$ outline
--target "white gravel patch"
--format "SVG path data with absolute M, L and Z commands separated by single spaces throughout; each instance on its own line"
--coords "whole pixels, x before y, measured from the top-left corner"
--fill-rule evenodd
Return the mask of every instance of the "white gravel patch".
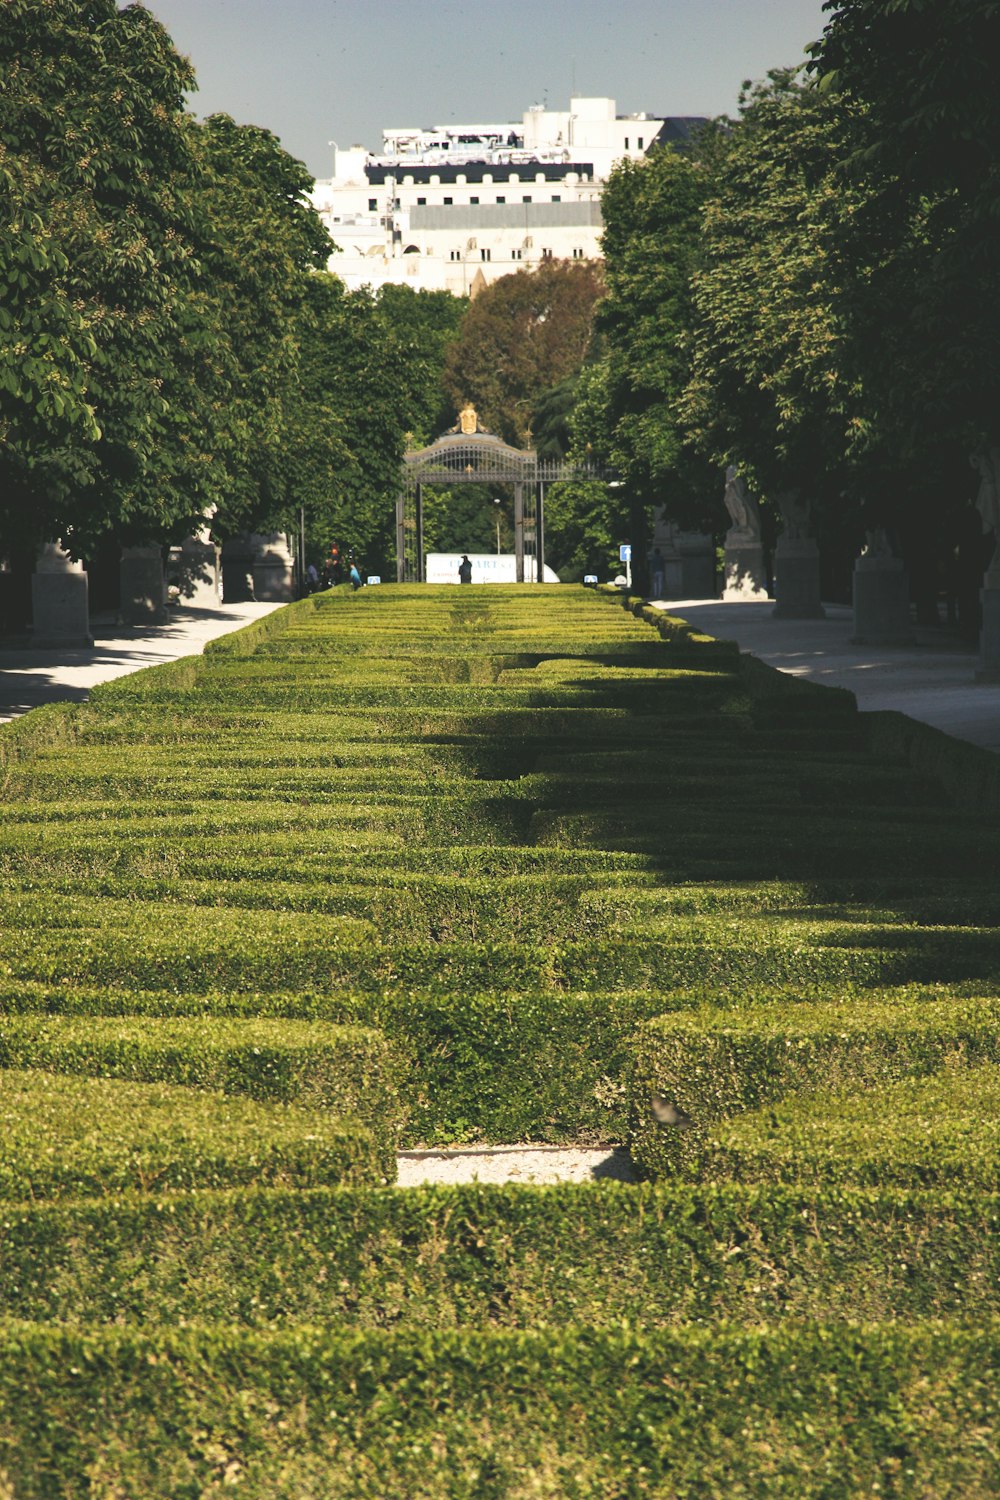
M 585 1182 L 603 1179 L 635 1181 L 634 1173 L 627 1152 L 606 1147 L 592 1148 L 570 1148 L 522 1145 L 485 1148 L 403 1152 L 397 1158 L 399 1187 L 408 1187 L 429 1184 L 459 1184 L 475 1182 L 486 1184 L 520 1183 L 536 1185 L 563 1182 Z

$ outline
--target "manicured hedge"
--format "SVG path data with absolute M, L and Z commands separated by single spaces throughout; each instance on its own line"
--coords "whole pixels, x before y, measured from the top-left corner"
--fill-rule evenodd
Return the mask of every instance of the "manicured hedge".
M 379 1032 L 370 1029 L 291 1020 L 196 1018 L 102 1018 L 89 1007 L 87 1017 L 0 1016 L 0 1069 L 43 1069 L 54 1073 L 175 1084 L 326 1110 L 363 1120 L 383 1153 L 392 1154 L 405 1113 L 401 1091 L 403 1059 Z
M 915 1003 L 904 995 L 902 1003 L 772 1004 L 724 1013 L 691 1012 L 661 1016 L 643 1023 L 636 1032 L 629 1092 L 631 1152 L 644 1173 L 651 1176 L 702 1169 L 707 1142 L 719 1120 L 775 1103 L 786 1096 L 835 1085 L 853 1097 L 862 1112 L 870 1106 L 871 1091 L 891 1081 L 934 1075 L 958 1059 L 967 1064 L 1000 1062 L 1000 1003 L 996 1000 L 959 1001 L 944 997 L 937 1003 Z M 691 1122 L 681 1129 L 657 1121 L 650 1101 L 657 1095 L 674 1104 Z
M 745 1324 L 960 1317 L 973 1305 L 979 1317 L 1000 1316 L 1000 1202 L 995 1194 L 822 1186 L 630 1186 L 606 1181 L 552 1186 L 297 1189 L 260 1188 L 4 1206 L 4 1253 L 0 1261 L 0 1316 L 87 1323 L 217 1323 L 264 1327 L 296 1322 L 364 1329 L 565 1326 L 660 1328 L 734 1320 Z
M 940 1185 L 977 1187 L 991 1192 L 1000 1187 L 1000 1066 L 996 1063 L 970 1067 L 948 1066 L 931 1077 L 903 1078 L 867 1091 L 841 1087 L 783 1099 L 765 1111 L 757 1110 L 719 1122 L 710 1132 L 700 1171 L 751 1181 L 839 1182 L 909 1186 Z
M 568 590 L 401 588 L 316 595 L 184 662 L 105 687 L 86 705 L 13 735 L 0 852 L 0 1083 L 21 1107 L 8 1187 L 39 1201 L 5 1204 L 0 1311 L 68 1325 L 0 1324 L 0 1484 L 20 1496 L 389 1495 L 987 1495 L 996 1485 L 997 1151 L 983 1112 L 1000 1059 L 997 818 L 954 805 L 947 774 L 871 731 L 851 696 L 790 680 L 633 599 Z M 407 1142 L 620 1140 L 630 1120 L 645 1173 L 700 1172 L 718 1183 L 399 1191 L 385 1186 L 401 1114 Z M 683 1130 L 650 1116 L 655 1092 L 688 1113 Z M 931 1108 L 950 1114 L 938 1135 L 920 1132 Z
M 4 1328 L 0 1367 L 0 1461 L 19 1500 L 118 1494 L 186 1500 L 231 1487 L 253 1500 L 372 1495 L 428 1497 L 487 1495 L 758 1495 L 804 1497 L 890 1493 L 967 1500 L 996 1492 L 995 1430 L 1000 1411 L 1000 1335 L 992 1322 L 971 1330 L 945 1325 L 645 1334 L 547 1330 L 529 1334 L 456 1332 L 363 1334 L 307 1329 L 268 1334 L 220 1330 L 82 1332 L 21 1324 Z
M 72 1077 L 32 1070 L 9 1070 L 0 1075 L 0 1138 L 0 1199 L 14 1201 L 262 1183 L 306 1187 L 343 1182 L 376 1184 L 394 1177 L 394 1158 L 359 1121 L 339 1120 L 325 1111 L 300 1109 L 171 1085 Z

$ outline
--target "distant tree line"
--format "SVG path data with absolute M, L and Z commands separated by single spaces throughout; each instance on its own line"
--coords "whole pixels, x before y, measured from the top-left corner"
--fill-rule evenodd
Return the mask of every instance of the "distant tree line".
M 615 168 L 602 195 L 604 263 L 553 262 L 497 280 L 472 301 L 397 287 L 352 293 L 325 271 L 330 242 L 306 198 L 312 179 L 268 131 L 216 115 L 199 123 L 183 106 L 193 75 L 149 11 L 105 0 L 5 0 L 0 10 L 0 286 L 0 552 L 58 539 L 84 557 L 104 542 L 175 541 L 212 515 L 215 534 L 290 528 L 303 506 L 313 551 L 335 539 L 383 569 L 392 555 L 392 508 L 405 443 L 432 440 L 470 399 L 486 425 L 512 443 L 605 465 L 620 485 L 559 485 L 548 494 L 548 552 L 567 578 L 613 566 L 619 539 L 632 539 L 639 583 L 652 506 L 684 525 L 723 532 L 722 468 L 734 462 L 763 504 L 766 536 L 777 532 L 789 494 L 808 502 L 833 589 L 844 586 L 865 534 L 882 531 L 907 561 L 920 610 L 930 619 L 944 587 L 970 621 L 988 544 L 972 502 L 980 481 L 969 455 L 1000 464 L 1000 106 L 991 66 L 1000 29 L 1000 0 L 829 0 L 827 28 L 806 66 L 745 87 L 736 118 L 712 122 L 683 155 L 665 148 Z M 428 499 L 428 543 L 445 551 L 509 543 L 509 497 L 464 489 Z
M 972 504 L 981 480 L 969 456 L 988 458 L 1000 479 L 1000 100 L 992 65 L 1000 39 L 1000 4 L 986 0 L 829 0 L 827 28 L 805 65 L 744 88 L 737 117 L 712 122 L 685 154 L 663 149 L 616 167 L 603 193 L 604 295 L 592 305 L 587 351 L 544 389 L 532 386 L 531 438 L 546 451 L 593 457 L 619 473 L 619 499 L 594 486 L 572 486 L 549 497 L 549 550 L 572 573 L 611 566 L 615 539 L 631 537 L 641 580 L 643 534 L 656 503 L 682 525 L 723 532 L 722 470 L 735 463 L 764 505 L 765 536 L 777 533 L 788 496 L 807 502 L 826 565 L 826 588 L 847 591 L 851 562 L 872 532 L 882 532 L 907 564 L 919 611 L 932 620 L 944 590 L 973 630 L 978 586 L 991 543 Z M 500 377 L 467 382 L 489 410 Z M 497 286 L 474 304 L 481 327 Z M 451 355 L 449 372 L 470 369 Z

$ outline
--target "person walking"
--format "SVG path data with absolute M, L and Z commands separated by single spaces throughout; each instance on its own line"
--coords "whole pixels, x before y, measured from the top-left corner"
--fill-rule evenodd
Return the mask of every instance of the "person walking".
M 472 565 L 467 555 L 463 554 L 458 571 L 460 584 L 471 584 L 472 578 Z
M 350 580 L 353 591 L 356 591 L 362 587 L 362 579 L 356 564 L 352 563 L 350 567 Z

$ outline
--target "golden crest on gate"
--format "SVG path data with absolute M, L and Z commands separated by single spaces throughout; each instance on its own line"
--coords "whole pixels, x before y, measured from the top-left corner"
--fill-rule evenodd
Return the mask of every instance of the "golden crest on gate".
M 470 402 L 459 412 L 459 429 L 463 435 L 474 435 L 479 429 L 479 424 L 477 414 L 474 408 Z

